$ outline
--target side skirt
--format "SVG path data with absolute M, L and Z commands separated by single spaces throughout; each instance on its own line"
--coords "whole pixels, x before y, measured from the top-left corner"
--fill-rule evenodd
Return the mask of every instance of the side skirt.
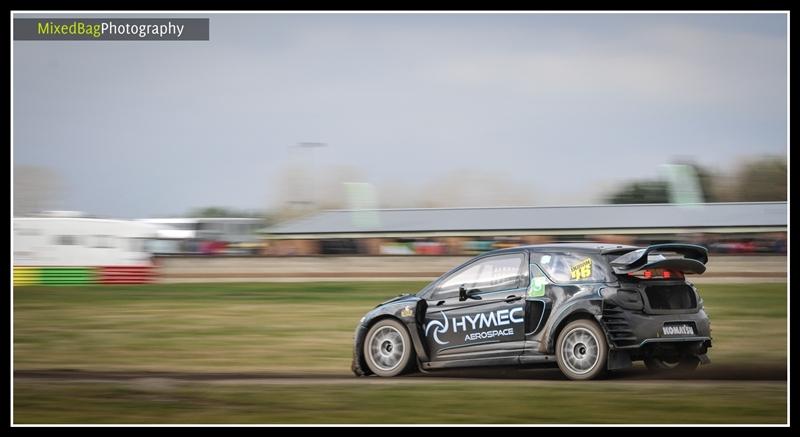
M 458 368 L 467 367 L 509 366 L 514 366 L 532 364 L 550 363 L 555 362 L 555 355 L 525 356 L 514 355 L 516 356 L 502 357 L 463 359 L 428 362 L 421 363 L 421 368 L 425 370 L 432 369 Z
M 528 356 L 520 356 L 520 364 L 525 364 L 523 365 L 532 364 L 557 363 L 556 356 L 554 355 L 532 355 Z
M 519 356 L 514 356 L 512 357 L 503 357 L 483 358 L 463 359 L 427 362 L 422 363 L 422 369 L 440 369 L 449 368 L 472 367 L 495 366 L 513 366 L 519 364 Z

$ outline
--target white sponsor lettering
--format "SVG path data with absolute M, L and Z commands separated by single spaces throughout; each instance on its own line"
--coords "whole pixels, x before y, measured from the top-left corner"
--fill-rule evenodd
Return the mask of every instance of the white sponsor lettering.
M 687 325 L 667 325 L 662 328 L 663 333 L 666 335 L 693 335 L 694 331 L 691 326 Z
M 486 339 L 495 337 L 500 336 L 506 336 L 514 334 L 514 328 L 507 328 L 502 330 L 493 330 L 467 334 L 466 333 L 464 341 L 472 341 L 482 339 Z
M 497 325 L 497 321 L 496 316 L 494 312 L 484 313 L 479 314 L 480 320 L 479 329 L 486 328 L 492 326 Z
M 506 325 L 510 323 L 508 319 L 508 310 L 500 310 L 497 312 L 498 318 L 498 325 Z
M 468 323 L 469 321 L 472 330 L 475 330 L 476 328 L 476 324 L 479 318 L 478 315 L 474 315 L 474 317 L 469 317 L 471 316 L 467 315 L 463 317 L 465 318 Z
M 484 329 L 512 324 L 520 324 L 524 322 L 523 311 L 523 307 L 518 307 L 511 309 L 506 309 L 457 317 L 447 318 L 443 312 L 440 312 L 441 320 L 430 319 L 425 326 L 425 335 L 428 336 L 432 334 L 434 341 L 442 346 L 450 342 L 442 340 L 439 336 L 448 332 L 449 327 L 452 323 L 452 332 L 455 333 L 471 330 Z M 475 333 L 466 334 L 465 341 L 511 335 L 515 334 L 513 328 L 508 328 L 501 330 L 491 330 Z
M 520 307 L 513 309 L 509 312 L 509 317 L 512 323 L 523 323 L 524 321 L 523 317 L 517 317 L 513 316 L 517 313 L 520 313 L 524 310 Z
M 469 325 L 472 329 L 480 329 L 489 328 L 495 326 L 501 326 L 513 323 L 523 323 L 524 319 L 521 315 L 516 315 L 524 310 L 520 307 L 509 310 L 507 309 L 498 310 L 494 312 L 482 313 L 471 316 L 467 315 L 456 318 L 452 318 L 453 333 L 457 333 L 460 331 L 466 331 Z

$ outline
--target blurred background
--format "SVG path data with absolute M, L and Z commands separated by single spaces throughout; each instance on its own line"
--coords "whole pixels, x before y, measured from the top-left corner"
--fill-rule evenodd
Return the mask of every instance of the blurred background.
M 210 42 L 64 42 L 17 41 L 13 43 L 13 279 L 15 287 L 15 368 L 137 369 L 347 372 L 351 330 L 361 313 L 387 295 L 412 291 L 470 257 L 500 247 L 562 241 L 591 241 L 643 245 L 664 242 L 687 242 L 706 246 L 712 254 L 707 282 L 785 282 L 787 267 L 787 15 L 780 14 L 251 14 L 185 15 L 211 18 Z M 320 339 L 302 336 L 291 343 L 270 344 L 273 332 L 251 332 L 252 326 L 294 325 L 258 299 L 291 299 L 283 286 L 222 284 L 275 282 L 352 281 L 328 286 L 352 298 L 344 314 L 320 327 Z M 727 358 L 733 363 L 762 349 L 779 368 L 785 357 L 785 327 L 776 324 L 774 342 L 759 346 L 755 338 Z M 785 320 L 784 285 L 769 289 L 775 305 L 749 319 L 754 330 L 762 330 L 765 316 Z M 216 310 L 259 290 L 266 290 L 250 303 L 274 316 Z M 88 286 L 84 298 L 47 291 L 49 286 L 109 284 L 113 299 Z M 165 311 L 198 316 L 181 326 L 147 325 Z M 158 288 L 151 307 L 134 309 L 142 290 L 124 285 L 146 283 Z M 193 342 L 193 333 L 229 332 L 235 326 L 250 345 L 222 337 Z M 317 361 L 300 360 L 300 345 L 317 345 Z M 288 305 L 279 314 L 309 315 L 308 310 Z M 76 304 L 85 298 L 97 304 L 93 313 Z M 373 294 L 353 281 L 374 280 Z M 48 398 L 31 387 L 29 402 Z M 205 313 L 191 302 L 209 298 Z M 252 340 L 267 349 L 254 352 Z
M 89 250 L 125 244 L 131 237 L 144 239 L 136 247 L 150 254 L 260 255 L 409 254 L 470 254 L 529 241 L 595 239 L 601 234 L 577 231 L 594 227 L 588 209 L 581 222 L 543 233 L 540 223 L 530 222 L 504 233 L 492 226 L 491 212 L 472 230 L 456 222 L 415 232 L 387 227 L 381 210 L 389 208 L 524 207 L 579 205 L 787 201 L 786 22 L 780 14 L 263 14 L 212 16 L 212 41 L 153 44 L 125 42 L 104 44 L 16 42 L 14 56 L 14 217 L 33 217 L 50 239 L 30 248 L 19 234 L 15 240 L 15 266 L 57 247 L 54 237 L 70 234 L 60 227 L 76 217 L 151 223 L 156 231 L 143 237 L 121 222 L 111 232 L 92 228 L 93 220 L 81 219 L 71 245 Z M 722 253 L 765 253 L 785 251 L 785 233 L 757 227 L 763 223 L 735 223 L 743 230 L 721 229 L 699 216 L 683 225 L 687 232 L 626 232 L 624 241 L 641 244 L 663 239 L 689 239 Z M 353 215 L 350 227 L 334 233 L 324 219 L 287 242 L 269 232 L 330 209 L 375 209 L 374 213 Z M 641 228 L 670 228 L 649 217 Z M 442 223 L 448 212 L 430 213 L 430 219 Z

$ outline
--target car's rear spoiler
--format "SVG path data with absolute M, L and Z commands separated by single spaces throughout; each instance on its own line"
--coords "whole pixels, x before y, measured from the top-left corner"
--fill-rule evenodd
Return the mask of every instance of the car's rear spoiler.
M 626 274 L 642 270 L 659 268 L 676 270 L 686 273 L 694 273 L 701 274 L 705 272 L 708 259 L 708 253 L 705 247 L 696 245 L 671 243 L 654 245 L 628 252 L 611 261 L 611 266 L 616 274 Z

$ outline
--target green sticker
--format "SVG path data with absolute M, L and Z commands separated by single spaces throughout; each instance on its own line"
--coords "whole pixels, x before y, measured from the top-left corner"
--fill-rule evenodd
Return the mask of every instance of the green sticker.
M 545 295 L 545 287 L 547 283 L 547 279 L 543 277 L 534 277 L 532 281 L 529 290 L 529 294 L 528 292 L 529 297 L 540 297 Z

